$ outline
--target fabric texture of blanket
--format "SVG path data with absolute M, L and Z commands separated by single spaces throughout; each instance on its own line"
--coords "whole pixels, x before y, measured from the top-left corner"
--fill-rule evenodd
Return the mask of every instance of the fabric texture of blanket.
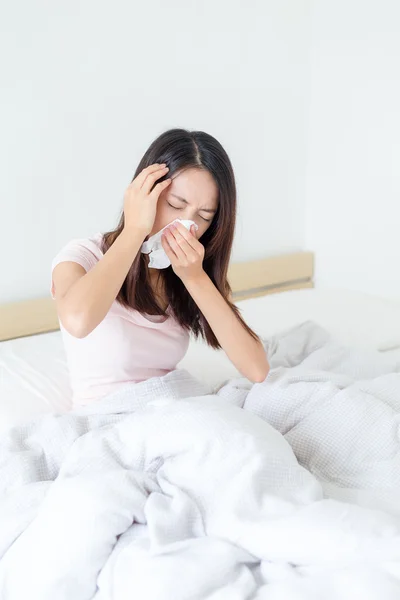
M 395 359 L 377 352 L 340 347 L 322 328 L 308 322 L 266 341 L 266 348 L 272 368 L 265 382 L 252 385 L 245 379 L 230 380 L 214 394 L 183 370 L 131 386 L 91 406 L 63 415 L 49 415 L 10 430 L 0 441 L 0 600 L 133 600 L 226 600 L 355 600 L 398 600 L 400 596 L 400 365 Z

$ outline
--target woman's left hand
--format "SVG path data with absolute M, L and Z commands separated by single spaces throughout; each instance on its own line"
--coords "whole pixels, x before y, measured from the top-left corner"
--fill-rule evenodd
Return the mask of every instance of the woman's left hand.
M 193 224 L 189 232 L 180 222 L 175 222 L 165 229 L 161 239 L 163 248 L 171 262 L 172 267 L 176 275 L 184 282 L 201 277 L 204 273 L 202 265 L 205 252 L 204 246 L 198 241 L 194 234 L 195 230 Z

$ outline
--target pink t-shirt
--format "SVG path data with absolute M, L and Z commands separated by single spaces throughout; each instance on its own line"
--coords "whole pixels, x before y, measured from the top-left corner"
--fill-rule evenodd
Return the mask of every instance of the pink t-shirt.
M 168 317 L 144 315 L 135 310 L 126 308 L 115 300 L 103 321 L 85 338 L 76 338 L 69 334 L 60 323 L 70 374 L 74 405 L 87 404 L 121 388 L 128 384 L 142 381 L 152 377 L 162 376 L 175 369 L 186 353 L 189 342 L 189 333 L 177 322 L 169 308 L 166 310 Z M 71 240 L 55 257 L 52 262 L 52 269 L 61 262 L 70 261 L 78 263 L 88 272 L 104 254 L 101 250 L 102 235 L 98 234 L 92 238 Z M 55 288 L 52 281 L 51 293 L 54 299 Z

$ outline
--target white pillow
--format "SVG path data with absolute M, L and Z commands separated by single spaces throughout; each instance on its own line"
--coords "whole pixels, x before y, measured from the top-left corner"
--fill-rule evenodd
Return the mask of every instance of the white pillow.
M 64 412 L 70 408 L 72 393 L 70 388 L 68 372 L 65 355 L 60 332 L 46 334 L 16 339 L 0 343 L 0 432 L 17 423 L 27 418 L 32 418 L 44 413 L 55 412 Z
M 317 288 L 313 289 L 295 290 L 242 301 L 237 303 L 245 320 L 261 337 L 267 337 L 307 320 L 312 320 L 326 329 L 344 344 L 358 347 L 385 350 L 400 347 L 400 301 L 389 300 L 368 294 L 349 290 Z

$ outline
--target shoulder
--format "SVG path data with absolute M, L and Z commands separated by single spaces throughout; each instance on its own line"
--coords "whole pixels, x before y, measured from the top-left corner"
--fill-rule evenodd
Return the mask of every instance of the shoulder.
M 100 260 L 103 255 L 102 248 L 101 250 L 103 236 L 99 233 L 90 238 L 81 238 L 73 239 L 63 246 L 53 259 L 51 265 L 51 296 L 55 298 L 55 278 L 58 273 L 53 273 L 54 269 L 61 263 L 71 262 L 83 268 L 87 272 Z M 67 279 L 67 283 L 72 281 L 79 275 L 76 268 L 63 271 L 62 276 L 63 280 Z
M 87 271 L 93 267 L 101 258 L 103 256 L 102 247 L 103 235 L 99 233 L 89 238 L 77 238 L 71 240 L 63 246 L 52 260 L 51 269 L 52 271 L 59 263 L 68 261 L 75 262 L 83 267 Z

